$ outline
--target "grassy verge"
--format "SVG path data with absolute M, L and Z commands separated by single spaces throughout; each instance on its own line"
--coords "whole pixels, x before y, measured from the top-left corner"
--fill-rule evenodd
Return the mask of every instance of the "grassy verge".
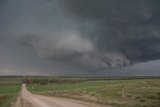
M 44 85 L 36 83 L 30 83 L 27 87 L 31 92 L 39 94 L 55 96 L 61 97 L 65 97 L 75 99 L 105 104 L 109 104 L 117 107 L 126 107 L 130 106 L 137 107 L 144 107 L 142 106 L 149 107 L 156 107 L 160 105 L 160 79 L 136 79 L 132 80 L 100 80 L 84 81 L 76 83 L 67 83 L 63 82 L 53 83 L 49 83 Z
M 0 77 L 0 107 L 9 107 L 11 106 L 13 102 L 15 102 L 16 99 L 19 94 L 21 85 L 20 86 L 20 81 L 18 77 Z

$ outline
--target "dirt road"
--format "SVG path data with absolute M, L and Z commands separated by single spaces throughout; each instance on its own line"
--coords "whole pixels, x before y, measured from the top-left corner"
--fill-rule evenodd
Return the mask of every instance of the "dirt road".
M 62 98 L 58 98 L 50 97 L 39 95 L 33 94 L 28 91 L 25 84 L 23 84 L 22 87 L 21 94 L 17 100 L 14 106 L 12 107 L 110 107 L 108 106 L 100 105 L 87 103 L 79 101 L 67 99 Z

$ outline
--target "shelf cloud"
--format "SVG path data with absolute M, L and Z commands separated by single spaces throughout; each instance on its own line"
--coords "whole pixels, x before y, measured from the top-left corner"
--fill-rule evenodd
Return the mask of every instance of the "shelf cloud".
M 22 62 L 29 61 L 25 65 L 32 66 L 31 69 L 35 66 L 39 67 L 43 65 L 49 71 L 53 71 L 52 65 L 57 65 L 54 63 L 62 64 L 62 66 L 69 66 L 68 71 L 72 68 L 86 71 L 100 71 L 112 68 L 120 68 L 132 65 L 133 64 L 154 60 L 158 60 L 160 57 L 160 17 L 159 13 L 160 11 L 160 2 L 156 0 L 85 0 L 0 0 L 0 45 L 1 43 L 0 51 L 11 52 L 8 56 L 3 53 L 0 53 L 0 57 L 6 57 L 4 59 L 6 63 L 18 58 Z M 17 65 L 11 64 L 6 64 L 7 67 L 11 65 L 17 68 L 23 68 L 21 64 L 17 63 Z M 34 63 L 30 65 L 29 59 L 36 59 L 31 61 Z M 18 52 L 21 55 L 13 55 Z M 56 69 L 61 68 L 59 64 Z M 4 63 L 1 60 L 0 63 Z M 0 68 L 4 68 L 1 65 Z M 6 69 L 2 71 L 7 71 Z

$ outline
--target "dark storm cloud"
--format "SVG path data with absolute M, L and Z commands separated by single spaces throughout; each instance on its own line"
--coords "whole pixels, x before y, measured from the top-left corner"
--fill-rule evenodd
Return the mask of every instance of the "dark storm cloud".
M 31 69 L 34 65 L 38 67 L 37 68 L 43 65 L 43 68 L 49 68 L 47 72 L 54 68 L 52 66 L 59 62 L 63 66 L 75 66 L 67 68 L 69 69 L 98 70 L 103 70 L 109 68 L 121 67 L 129 65 L 135 63 L 144 61 L 148 61 L 160 58 L 160 21 L 159 23 L 160 14 L 159 16 L 160 8 L 159 9 L 160 2 L 157 0 L 33 0 L 0 0 L 0 41 L 3 45 L 2 51 L 6 50 L 10 50 L 10 48 L 5 47 L 6 45 L 14 47 L 10 53 L 19 52 L 21 50 L 29 50 L 29 54 L 26 53 L 27 59 L 34 59 L 35 56 L 37 59 L 32 61 L 33 63 Z M 11 59 L 4 58 L 7 63 Z M 22 58 L 20 60 L 24 62 L 27 60 Z M 16 66 L 22 66 L 20 63 Z M 14 56 L 15 59 L 20 57 Z M 47 64 L 44 60 L 48 60 Z M 28 62 L 27 65 L 31 66 Z M 22 57 L 24 54 L 22 51 Z M 1 56 L 5 56 L 3 53 Z
M 151 17 L 152 13 L 152 9 L 153 5 L 152 1 L 154 0 L 120 0 L 103 0 L 99 1 L 95 0 L 72 0 L 66 1 L 64 0 L 65 4 L 64 4 L 70 11 L 71 12 L 82 18 L 89 18 L 97 20 L 106 21 L 113 21 L 124 22 L 133 23 L 133 22 L 146 20 Z
M 96 26 L 92 29 L 92 38 L 96 38 L 97 45 L 99 50 L 101 51 L 116 50 L 122 53 L 132 62 L 135 61 L 144 61 L 149 60 L 156 59 L 160 57 L 160 50 L 159 52 L 160 45 L 160 41 L 159 43 L 160 37 L 160 23 L 158 19 L 155 23 L 155 19 L 156 19 L 160 18 L 158 14 L 160 10 L 159 7 L 159 1 L 155 0 L 156 1 L 150 0 L 103 0 L 99 1 L 95 0 L 69 0 L 64 3 L 64 4 L 71 14 L 75 15 L 76 18 L 83 21 L 92 20 L 92 25 Z M 84 26 L 83 30 L 86 28 Z

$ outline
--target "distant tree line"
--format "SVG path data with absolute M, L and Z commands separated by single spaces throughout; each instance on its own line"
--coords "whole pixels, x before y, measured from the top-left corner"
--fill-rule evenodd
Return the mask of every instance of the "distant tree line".
M 87 79 L 73 78 L 51 78 L 47 77 L 49 78 L 45 77 L 24 77 L 22 80 L 23 83 L 29 84 L 33 83 L 31 84 L 37 83 L 43 85 L 45 85 L 49 83 L 53 83 L 57 84 L 62 83 L 72 83 L 73 84 L 81 82 L 87 81 Z
M 74 77 L 76 78 L 72 77 L 34 77 L 26 76 L 28 77 L 23 77 L 22 79 L 22 83 L 31 84 L 38 84 L 36 83 L 43 85 L 45 85 L 49 83 L 59 84 L 60 83 L 70 83 L 74 84 L 87 81 L 102 80 L 126 80 L 141 79 L 160 79 L 160 76 L 118 76 L 102 77 Z

